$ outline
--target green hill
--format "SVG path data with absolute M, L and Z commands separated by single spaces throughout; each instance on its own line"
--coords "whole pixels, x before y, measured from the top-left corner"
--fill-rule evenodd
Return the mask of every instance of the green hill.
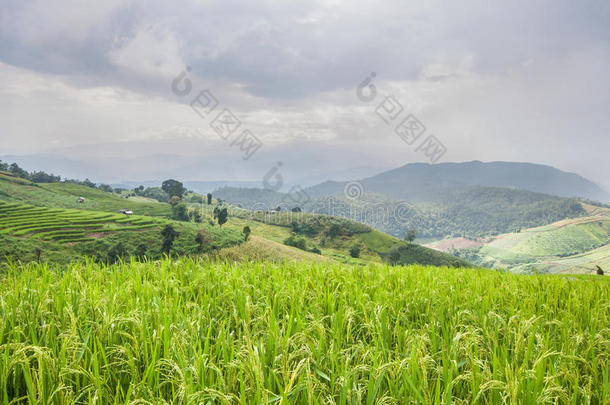
M 142 216 L 129 216 L 99 211 L 38 207 L 31 205 L 4 202 L 0 200 L 0 261 L 16 261 L 29 262 L 39 260 L 54 263 L 66 263 L 86 256 L 101 261 L 106 261 L 115 256 L 123 258 L 141 255 L 149 259 L 158 259 L 162 257 L 160 232 L 165 225 L 171 224 L 179 233 L 172 250 L 173 255 L 195 255 L 243 243 L 243 237 L 239 231 L 211 226 L 207 224 L 198 224 L 168 220 L 163 218 Z M 205 229 L 211 238 L 207 246 L 202 252 L 194 239 L 199 229 Z
M 283 213 L 256 212 L 225 205 L 230 212 L 229 220 L 222 228 L 214 226 L 213 211 L 218 205 L 189 204 L 204 215 L 201 223 L 168 220 L 171 210 L 169 204 L 128 200 L 116 194 L 73 183 L 51 183 L 39 184 L 0 173 L 0 241 L 5 243 L 0 253 L 4 260 L 32 261 L 37 259 L 40 251 L 42 260 L 66 263 L 73 259 L 88 256 L 103 260 L 113 255 L 117 248 L 122 256 L 135 255 L 146 245 L 146 257 L 153 259 L 161 257 L 160 229 L 167 224 L 174 226 L 180 234 L 172 252 L 179 255 L 207 254 L 214 256 L 228 254 L 225 248 L 234 247 L 229 257 L 235 257 L 241 250 L 244 258 L 261 257 L 249 253 L 252 244 L 243 244 L 242 228 L 249 226 L 254 236 L 274 242 L 266 245 L 283 244 L 283 249 L 269 248 L 280 260 L 306 256 L 311 258 L 311 251 L 326 259 L 347 263 L 364 264 L 386 260 L 392 247 L 400 251 L 398 263 L 415 263 L 437 265 L 467 266 L 471 264 L 451 255 L 406 243 L 354 221 L 327 216 L 301 213 L 299 218 L 290 217 Z M 200 250 L 194 238 L 200 229 L 204 229 L 212 235 L 206 249 Z M 125 216 L 117 213 L 117 209 L 127 209 L 144 215 Z M 356 244 L 360 251 L 356 258 L 351 256 L 350 250 Z M 76 202 L 79 197 L 86 199 L 81 203 Z
M 398 249 L 400 253 L 399 263 L 405 264 L 418 263 L 422 264 L 456 266 L 467 266 L 471 264 L 452 255 L 436 251 L 414 244 L 407 243 L 395 237 L 377 230 L 369 226 L 346 218 L 301 212 L 297 213 L 284 211 L 279 212 L 269 211 L 253 211 L 236 207 L 229 207 L 230 219 L 228 226 L 233 226 L 239 229 L 246 225 L 250 226 L 254 234 L 259 234 L 270 240 L 282 243 L 292 236 L 305 239 L 308 247 L 318 247 L 323 255 L 331 257 L 342 262 L 353 263 L 379 262 L 388 259 L 389 252 L 394 248 Z M 360 258 L 352 258 L 349 254 L 349 248 L 356 243 L 361 249 Z M 205 205 L 203 208 L 207 215 L 211 215 L 213 207 Z
M 519 229 L 549 224 L 562 219 L 582 216 L 587 214 L 579 201 L 521 190 L 485 187 L 470 187 L 462 189 L 444 190 L 427 202 L 410 203 L 390 198 L 386 195 L 366 193 L 355 199 L 345 198 L 342 189 L 339 195 L 314 199 L 299 205 L 305 211 L 350 218 L 363 222 L 377 229 L 401 238 L 410 229 L 417 229 L 419 237 L 430 238 L 437 238 L 461 236 L 476 237 L 501 234 Z M 266 207 L 270 209 L 279 205 L 286 209 L 291 209 L 295 204 L 289 197 L 280 193 L 258 189 L 238 189 L 224 188 L 214 192 L 216 196 L 232 203 L 251 208 Z
M 610 270 L 610 209 L 595 207 L 592 211 L 595 215 L 573 219 L 567 219 L 544 226 L 526 229 L 517 232 L 504 234 L 488 240 L 472 241 L 471 245 L 479 246 L 461 249 L 465 240 L 453 239 L 442 240 L 428 244 L 428 246 L 451 252 L 477 264 L 499 268 L 506 268 L 516 272 L 577 273 L 594 273 L 597 265 Z
M 142 202 L 130 200 L 115 194 L 78 184 L 62 182 L 54 183 L 35 183 L 11 175 L 5 172 L 0 172 L 0 200 L 58 208 L 75 208 L 87 210 L 114 212 L 120 209 L 130 210 L 139 215 L 168 216 L 172 213 L 168 204 L 153 202 Z M 77 203 L 78 197 L 82 197 L 86 200 L 81 203 Z

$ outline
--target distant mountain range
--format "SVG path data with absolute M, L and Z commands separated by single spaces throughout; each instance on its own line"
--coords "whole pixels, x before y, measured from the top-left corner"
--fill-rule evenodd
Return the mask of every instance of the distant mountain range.
M 495 187 L 525 190 L 562 197 L 577 197 L 604 202 L 610 202 L 610 194 L 595 183 L 579 175 L 562 171 L 549 166 L 529 163 L 503 162 L 487 162 L 474 161 L 461 163 L 445 163 L 435 164 L 413 163 L 366 178 L 357 180 L 364 192 L 381 194 L 412 203 L 437 200 L 446 196 L 448 191 L 462 189 L 468 187 Z M 305 190 L 312 198 L 325 197 L 343 193 L 346 182 L 328 181 Z
M 551 223 L 566 218 L 575 218 L 586 214 L 578 198 L 596 201 L 610 201 L 608 193 L 596 184 L 576 174 L 564 172 L 548 166 L 526 163 L 473 161 L 462 163 L 445 163 L 433 165 L 420 163 L 410 164 L 369 177 L 352 181 L 328 181 L 304 189 L 301 197 L 258 188 L 245 188 L 225 187 L 215 191 L 215 196 L 250 209 L 272 209 L 278 205 L 285 209 L 291 209 L 297 206 L 308 212 L 345 216 L 368 224 L 387 233 L 400 237 L 409 229 L 416 229 L 420 236 L 432 238 L 456 236 L 483 237 Z

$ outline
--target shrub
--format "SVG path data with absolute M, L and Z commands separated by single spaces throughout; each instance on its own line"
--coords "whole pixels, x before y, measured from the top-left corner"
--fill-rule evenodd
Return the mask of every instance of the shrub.
M 353 243 L 355 244 L 352 244 L 349 250 L 350 256 L 354 258 L 359 258 L 361 249 L 360 245 L 357 243 Z

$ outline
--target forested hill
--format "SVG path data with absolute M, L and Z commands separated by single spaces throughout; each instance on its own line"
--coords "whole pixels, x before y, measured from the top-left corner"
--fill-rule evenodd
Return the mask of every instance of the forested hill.
M 481 237 L 516 231 L 520 229 L 549 224 L 562 219 L 579 217 L 587 214 L 578 200 L 559 197 L 522 190 L 490 187 L 467 187 L 462 189 L 447 189 L 437 191 L 435 198 L 428 201 L 411 203 L 379 194 L 364 193 L 356 199 L 346 198 L 342 192 L 330 197 L 312 198 L 300 205 L 301 209 L 307 212 L 343 216 L 363 222 L 384 232 L 401 238 L 409 229 L 416 229 L 419 236 L 435 238 L 460 236 Z M 296 203 L 291 197 L 284 194 L 266 190 L 245 188 L 224 188 L 214 192 L 217 197 L 246 208 L 255 209 L 280 207 L 285 210 L 293 209 Z

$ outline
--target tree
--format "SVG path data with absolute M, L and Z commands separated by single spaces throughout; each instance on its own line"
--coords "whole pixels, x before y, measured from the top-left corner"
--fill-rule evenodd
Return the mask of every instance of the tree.
M 281 210 L 281 206 L 277 206 L 275 209 L 276 212 L 280 212 Z
M 135 252 L 135 256 L 139 259 L 144 259 L 146 256 L 147 250 L 147 246 L 145 243 L 141 243 L 137 245 Z
M 244 240 L 247 241 L 248 241 L 251 231 L 250 227 L 246 225 L 243 229 L 242 232 L 244 236 Z
M 109 185 L 105 184 L 100 184 L 98 187 L 98 189 L 102 191 L 111 193 L 113 192 L 113 188 Z
M 220 227 L 222 227 L 223 224 L 227 222 L 228 218 L 228 211 L 226 207 L 219 210 L 218 211 L 217 216 L 217 220 Z
M 119 241 L 119 242 L 112 246 L 108 252 L 107 257 L 107 261 L 110 263 L 114 263 L 118 261 L 119 260 L 126 260 L 128 256 L 128 254 L 127 250 L 123 244 L 123 243 Z
M 8 163 L 2 162 L 0 159 L 0 170 L 3 171 L 8 171 L 9 166 Z
M 349 252 L 350 252 L 350 256 L 354 258 L 358 258 L 360 255 L 361 248 L 359 244 L 357 243 L 355 243 L 351 245 Z
M 181 221 L 187 221 L 189 220 L 188 209 L 185 203 L 181 202 L 172 207 L 172 215 L 173 219 Z
M 196 208 L 193 208 L 188 211 L 188 216 L 190 220 L 196 223 L 201 223 L 202 221 L 202 215 L 200 210 Z
M 198 248 L 199 252 L 200 252 L 204 251 L 205 247 L 210 245 L 212 239 L 210 233 L 206 230 L 204 229 L 200 229 L 197 233 L 195 237 L 195 240 L 198 245 Z
M 596 265 L 596 274 L 598 275 L 602 275 L 603 277 L 604 273 L 604 272 L 602 268 L 598 265 Z
M 327 233 L 328 235 L 331 239 L 337 236 L 338 236 L 341 231 L 341 227 L 338 224 L 334 223 L 329 226 Z
M 298 213 L 302 212 L 302 209 L 299 207 L 295 207 L 290 210 L 294 213 Z
M 164 228 L 161 232 L 161 235 L 163 239 L 162 244 L 162 250 L 161 248 L 162 253 L 169 254 L 173 245 L 175 238 L 179 236 L 179 233 L 174 229 L 172 225 L 168 224 Z
M 417 231 L 413 229 L 410 229 L 405 235 L 404 240 L 410 243 L 411 243 L 416 239 L 417 235 Z
M 96 188 L 96 184 L 88 179 L 87 177 L 85 180 L 81 182 L 84 185 L 91 188 Z
M 207 193 L 207 204 L 210 205 L 212 204 L 212 195 L 211 193 Z
M 40 262 L 41 255 L 42 253 L 42 249 L 40 247 L 36 247 L 34 250 L 34 252 L 36 256 L 36 261 L 39 262 Z
M 15 176 L 28 179 L 29 175 L 28 172 L 23 169 L 16 163 L 12 163 L 9 167 L 9 171 Z
M 399 248 L 395 246 L 391 248 L 388 255 L 388 259 L 390 264 L 394 265 L 398 264 L 398 263 L 400 259 L 400 252 Z
M 167 193 L 170 198 L 175 196 L 181 199 L 186 191 L 182 183 L 176 180 L 168 179 L 163 182 L 161 187 L 163 191 Z

